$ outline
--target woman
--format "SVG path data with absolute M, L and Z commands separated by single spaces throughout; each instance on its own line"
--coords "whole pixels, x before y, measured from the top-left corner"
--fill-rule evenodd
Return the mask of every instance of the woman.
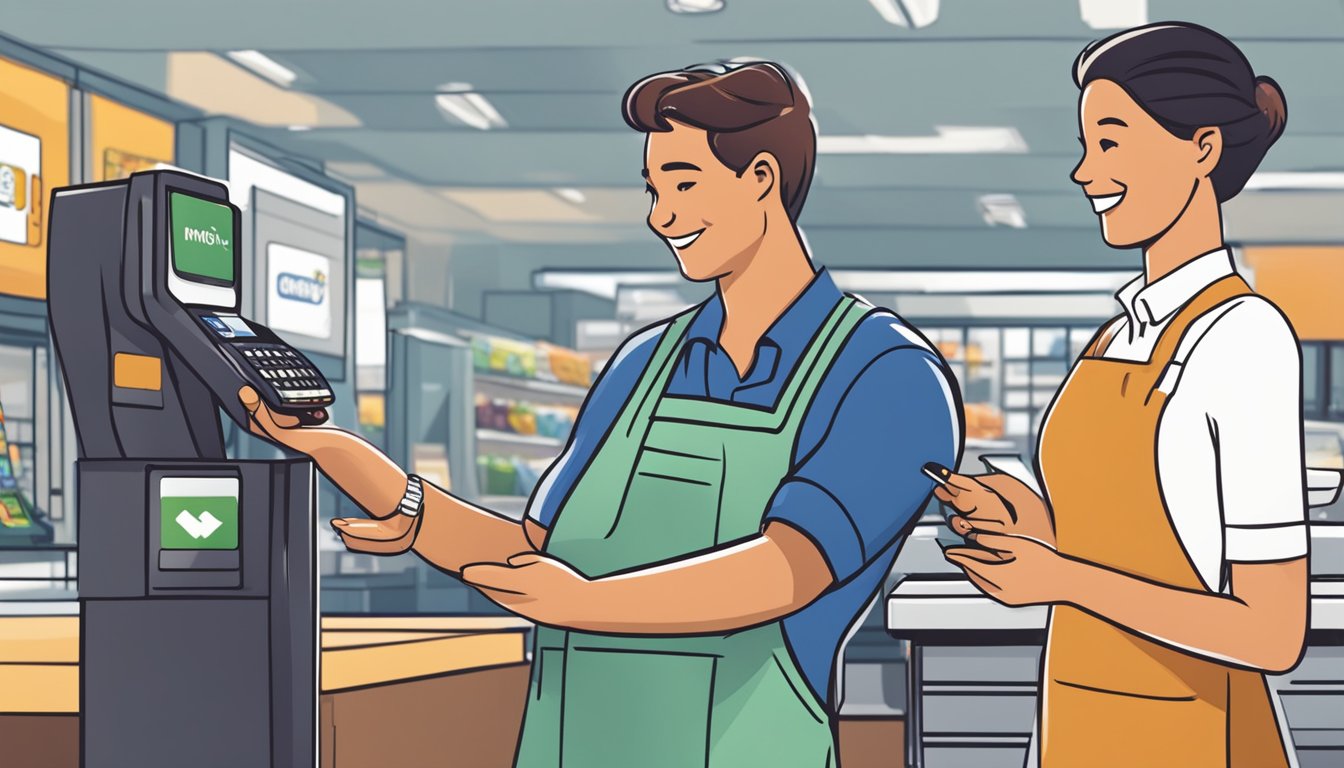
M 1006 475 L 954 477 L 938 497 L 962 514 L 952 522 L 975 546 L 951 548 L 946 553 L 983 592 L 1008 605 L 1049 604 L 1052 609 L 1043 671 L 1038 755 L 1043 766 L 1285 766 L 1285 752 L 1263 674 L 1294 667 L 1303 649 L 1309 595 L 1300 406 L 1300 350 L 1287 320 L 1238 276 L 1222 238 L 1220 204 L 1237 195 L 1285 126 L 1285 98 L 1274 80 L 1257 76 L 1236 46 L 1210 29 L 1166 22 L 1123 32 L 1085 49 L 1075 63 L 1083 157 L 1072 174 L 1099 216 L 1103 238 L 1112 248 L 1142 248 L 1145 272 L 1117 294 L 1125 312 L 1100 330 L 1057 395 L 1042 428 L 1037 462 L 1045 499 Z

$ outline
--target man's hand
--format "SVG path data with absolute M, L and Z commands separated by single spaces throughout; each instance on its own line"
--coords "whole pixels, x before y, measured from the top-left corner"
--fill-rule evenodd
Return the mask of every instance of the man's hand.
M 958 514 L 948 522 L 954 531 L 964 536 L 974 531 L 1014 534 L 1034 538 L 1053 546 L 1055 540 L 1053 522 L 1044 501 L 1023 483 L 1005 472 L 976 476 L 953 474 L 948 478 L 948 485 L 935 488 L 934 496 L 952 507 Z
M 561 561 L 538 552 L 524 552 L 508 558 L 507 564 L 487 563 L 468 565 L 460 573 L 463 581 L 480 589 L 486 596 L 510 611 L 543 625 L 572 626 L 581 622 L 581 609 L 592 607 L 594 600 L 592 594 L 594 583 Z
M 972 532 L 969 537 L 978 547 L 950 547 L 944 551 L 945 557 L 963 570 L 971 581 L 988 596 L 1005 605 L 1014 606 L 1049 604 L 1064 601 L 1064 587 L 1068 584 L 1067 573 L 1071 561 L 1038 540 L 1021 536 Z
M 385 556 L 401 554 L 411 549 L 414 544 L 421 525 L 423 514 L 413 516 L 397 513 L 383 519 L 339 518 L 333 520 L 332 524 L 347 548 L 355 552 Z
M 308 453 L 311 446 L 309 439 L 313 430 L 324 429 L 320 427 L 301 427 L 297 417 L 272 411 L 261 399 L 258 393 L 251 386 L 243 386 L 238 393 L 238 397 L 250 415 L 249 429 L 252 433 L 281 445 L 303 453 Z

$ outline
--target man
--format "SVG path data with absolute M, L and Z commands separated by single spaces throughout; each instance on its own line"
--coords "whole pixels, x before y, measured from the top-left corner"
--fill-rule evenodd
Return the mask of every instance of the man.
M 825 271 L 815 271 L 797 225 L 814 168 L 816 134 L 806 93 L 778 64 L 756 63 L 721 72 L 691 70 L 655 75 L 635 84 L 625 97 L 624 119 L 646 135 L 644 176 L 650 198 L 649 228 L 672 248 L 685 278 L 717 282 L 716 294 L 697 308 L 636 334 L 620 348 L 586 402 L 565 452 L 544 476 L 521 525 L 409 478 L 366 443 L 338 429 L 291 429 L 244 392 L 262 434 L 312 456 L 326 474 L 378 519 L 333 521 L 351 550 L 381 554 L 412 551 L 538 625 L 532 683 L 517 766 L 834 766 L 832 674 L 841 640 L 874 596 L 933 485 L 919 470 L 928 460 L 955 467 L 961 435 L 956 387 L 944 363 L 920 336 L 894 315 L 842 294 Z

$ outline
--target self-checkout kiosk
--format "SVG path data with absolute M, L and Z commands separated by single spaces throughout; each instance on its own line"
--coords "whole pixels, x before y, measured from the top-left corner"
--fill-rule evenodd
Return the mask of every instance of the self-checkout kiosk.
M 49 246 L 49 310 L 53 335 L 78 436 L 79 597 L 81 605 L 81 737 L 83 766 L 283 768 L 316 764 L 317 621 L 314 546 L 314 468 L 309 460 L 240 461 L 227 459 L 219 410 L 245 428 L 249 417 L 236 396 L 241 385 L 253 386 L 271 408 L 312 424 L 324 423 L 333 400 L 330 386 L 312 363 L 267 328 L 240 315 L 241 250 L 238 246 L 239 214 L 220 183 L 178 172 L 152 171 L 123 181 L 59 189 L 53 194 Z

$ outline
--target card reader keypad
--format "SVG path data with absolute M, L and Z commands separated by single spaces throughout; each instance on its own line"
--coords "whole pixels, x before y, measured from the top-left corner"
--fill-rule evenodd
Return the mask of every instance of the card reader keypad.
M 322 376 L 305 358 L 296 352 L 283 346 L 267 344 L 238 345 L 238 350 L 263 380 L 270 384 L 284 401 L 307 402 L 332 398 L 332 393 Z

